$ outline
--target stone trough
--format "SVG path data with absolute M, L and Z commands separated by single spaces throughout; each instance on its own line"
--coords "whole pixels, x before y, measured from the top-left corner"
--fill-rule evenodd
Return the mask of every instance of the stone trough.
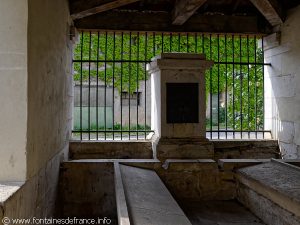
M 289 177 L 294 176 L 293 182 L 300 180 L 300 172 L 298 167 L 273 160 L 259 159 L 221 159 L 217 162 L 210 159 L 197 159 L 189 160 L 171 159 L 164 162 L 154 159 L 84 159 L 64 162 L 61 169 L 59 210 L 58 216 L 65 217 L 72 216 L 94 218 L 108 217 L 116 224 L 128 225 L 133 224 L 161 225 L 176 224 L 214 224 L 249 224 L 253 225 L 264 224 L 271 225 L 275 224 L 298 225 L 300 220 L 299 214 L 300 206 L 299 201 L 300 191 L 298 183 L 291 183 Z M 237 210 L 231 211 L 228 207 L 233 207 Z

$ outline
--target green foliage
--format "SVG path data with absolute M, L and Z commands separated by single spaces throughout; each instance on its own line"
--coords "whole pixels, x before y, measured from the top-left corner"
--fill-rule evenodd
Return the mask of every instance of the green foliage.
M 150 78 L 146 70 L 146 62 L 149 62 L 155 56 L 163 52 L 176 52 L 205 53 L 207 58 L 215 62 L 213 68 L 206 73 L 206 93 L 216 94 L 224 92 L 228 92 L 227 111 L 220 114 L 219 117 L 222 121 L 213 121 L 213 124 L 223 122 L 225 116 L 228 125 L 235 129 L 254 129 L 263 127 L 263 66 L 253 64 L 258 63 L 263 63 L 263 57 L 262 50 L 258 48 L 256 38 L 252 37 L 244 37 L 228 35 L 224 36 L 201 35 L 165 34 L 164 35 L 151 33 L 144 34 L 132 33 L 108 33 L 104 32 L 99 35 L 96 33 L 82 33 L 80 36 L 80 41 L 76 47 L 74 53 L 74 78 L 75 82 L 100 81 L 109 85 L 113 85 L 120 91 L 127 91 L 132 93 L 138 89 L 140 81 Z M 76 62 L 76 60 L 83 60 L 83 62 Z

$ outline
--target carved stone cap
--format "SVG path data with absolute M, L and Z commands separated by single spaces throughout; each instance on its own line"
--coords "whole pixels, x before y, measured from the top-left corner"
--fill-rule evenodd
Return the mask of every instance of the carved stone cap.
M 177 69 L 184 70 L 205 70 L 210 68 L 214 63 L 214 62 L 210 60 L 206 60 L 205 54 L 183 53 L 161 53 L 161 54 L 153 58 L 151 63 L 147 64 L 147 70 L 151 73 L 152 73 L 158 70 L 168 69 L 175 70 L 179 70 Z

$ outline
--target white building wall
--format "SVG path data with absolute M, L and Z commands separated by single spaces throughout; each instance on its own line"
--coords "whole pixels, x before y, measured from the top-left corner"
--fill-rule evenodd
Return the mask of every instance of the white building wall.
M 265 129 L 268 130 L 268 129 L 272 130 L 273 138 L 278 139 L 283 158 L 300 158 L 300 37 L 300 31 L 299 27 L 300 21 L 300 6 L 288 11 L 287 19 L 283 25 L 281 31 L 281 38 L 277 35 L 274 34 L 265 38 L 264 42 L 265 52 L 265 62 L 273 65 L 265 68 Z

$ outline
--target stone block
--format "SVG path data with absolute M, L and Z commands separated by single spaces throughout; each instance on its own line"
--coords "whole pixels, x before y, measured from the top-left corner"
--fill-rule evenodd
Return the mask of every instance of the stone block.
M 116 206 L 114 184 L 114 166 L 113 162 L 66 162 L 62 164 L 61 177 L 59 183 L 59 200 L 60 210 L 57 212 L 59 217 L 78 216 L 76 217 L 82 216 L 90 218 L 96 217 L 100 215 L 110 217 L 116 221 L 117 217 L 116 212 Z
M 270 78 L 270 81 L 273 94 L 275 98 L 286 97 L 293 97 L 296 95 L 297 83 L 295 80 L 295 75 L 293 74 L 289 74 L 287 75 L 279 76 Z
M 167 159 L 164 163 L 163 167 L 168 170 L 168 172 L 174 171 L 183 172 L 190 172 L 209 171 L 214 170 L 218 168 L 217 165 L 217 163 L 213 160 L 201 160 L 201 162 L 198 161 L 200 160 L 181 160 L 171 159 Z
M 201 139 L 186 138 L 184 139 L 173 139 L 161 138 L 159 142 L 156 147 L 156 152 L 157 158 L 161 160 L 170 159 L 204 159 L 213 158 L 213 156 L 214 152 L 212 143 L 208 141 Z
M 278 141 L 274 140 L 253 140 L 249 141 L 243 140 L 242 141 L 238 140 L 212 140 L 214 147 L 214 153 L 215 151 L 214 158 L 215 160 L 222 159 L 262 159 L 279 158 L 280 154 L 278 143 Z
M 282 157 L 285 159 L 296 159 L 298 156 L 298 152 L 297 145 L 296 145 L 293 143 L 289 144 L 281 142 L 279 142 L 280 144 L 280 148 Z
M 294 124 L 293 122 L 285 121 L 281 121 L 279 130 L 278 131 L 278 140 L 279 138 L 280 142 L 289 143 L 293 142 L 295 135 L 295 131 Z
M 300 122 L 295 122 L 294 125 L 295 131 L 294 138 L 294 142 L 296 145 L 300 145 Z
M 146 141 L 142 140 L 140 141 L 123 141 L 107 142 L 109 141 L 96 142 L 74 141 L 70 142 L 70 150 L 69 155 L 71 159 L 91 159 L 95 158 L 106 159 L 131 159 L 129 158 L 138 159 L 149 159 L 153 158 L 152 144 L 151 141 Z
M 256 159 L 219 159 L 218 162 L 218 166 L 219 164 L 220 168 L 226 171 L 232 171 L 239 168 L 250 166 L 262 163 L 262 162 Z
M 272 77 L 279 76 L 282 74 L 281 65 L 281 55 L 274 55 L 276 56 L 265 57 L 265 63 L 271 63 L 271 66 L 267 66 L 265 72 L 265 76 L 268 78 Z
M 254 191 L 269 199 L 276 204 L 299 217 L 300 217 L 300 169 L 285 163 L 271 161 L 271 162 L 258 165 L 250 167 L 243 168 L 238 170 L 237 175 L 238 181 L 242 183 Z

